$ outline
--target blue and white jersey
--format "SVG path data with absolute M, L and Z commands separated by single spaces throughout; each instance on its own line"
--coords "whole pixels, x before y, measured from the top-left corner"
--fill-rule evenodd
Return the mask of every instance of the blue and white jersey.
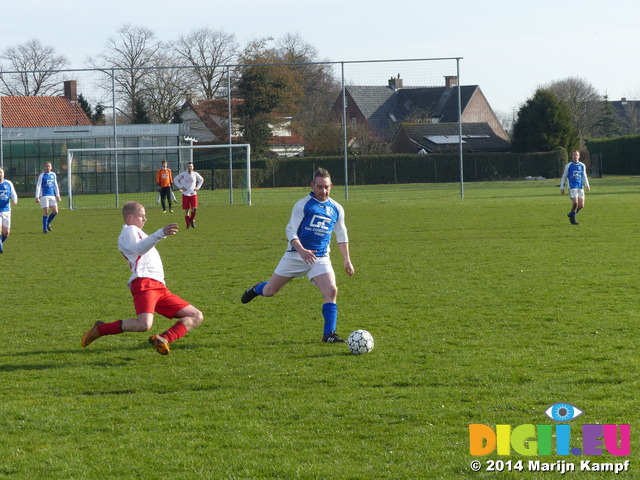
M 567 178 L 569 181 L 569 189 L 581 189 L 585 187 L 589 187 L 585 164 L 581 162 L 574 163 L 573 161 L 567 164 L 563 173 L 560 185 L 560 189 L 564 189 Z
M 295 239 L 299 240 L 305 249 L 315 251 L 316 257 L 323 257 L 328 255 L 330 251 L 331 234 L 335 231 L 337 243 L 348 243 L 347 231 L 344 220 L 344 211 L 341 205 L 330 198 L 323 202 L 317 201 L 312 192 L 308 197 L 303 198 L 294 205 L 289 223 L 286 228 L 286 232 L 289 242 Z M 296 251 L 290 246 L 289 251 Z
M 17 201 L 18 198 L 14 187 L 11 181 L 5 179 L 4 181 L 0 183 L 0 212 L 5 212 L 11 210 L 11 201 Z
M 59 189 L 56 174 L 53 172 L 48 173 L 43 172 L 39 176 L 36 183 L 36 190 L 35 197 L 39 198 L 42 196 L 49 196 L 60 197 Z

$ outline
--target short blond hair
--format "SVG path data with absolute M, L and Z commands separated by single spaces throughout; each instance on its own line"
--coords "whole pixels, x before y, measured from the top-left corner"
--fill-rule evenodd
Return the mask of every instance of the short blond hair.
M 138 213 L 141 208 L 143 208 L 143 205 L 138 202 L 134 201 L 130 201 L 125 203 L 122 209 L 122 214 L 125 219 L 129 215 L 134 215 Z

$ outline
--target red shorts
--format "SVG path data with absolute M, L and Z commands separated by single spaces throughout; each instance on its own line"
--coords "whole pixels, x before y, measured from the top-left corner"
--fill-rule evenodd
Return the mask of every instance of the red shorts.
M 137 315 L 144 313 L 157 313 L 169 319 L 174 318 L 176 313 L 190 304 L 178 296 L 170 292 L 162 282 L 149 278 L 137 278 L 132 282 L 130 287 L 134 300 L 134 306 Z
M 188 196 L 186 195 L 182 195 L 182 209 L 185 210 L 196 208 L 198 207 L 198 199 L 197 195 Z

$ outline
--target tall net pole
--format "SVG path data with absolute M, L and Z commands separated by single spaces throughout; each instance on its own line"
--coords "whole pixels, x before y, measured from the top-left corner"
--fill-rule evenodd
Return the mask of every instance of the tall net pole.
M 348 154 L 347 131 L 346 93 L 345 81 L 344 68 L 344 61 L 341 64 L 341 74 L 342 96 L 343 137 L 344 170 L 345 182 L 345 200 L 348 201 Z
M 456 57 L 457 84 L 458 123 L 459 153 L 460 184 L 460 192 L 461 198 L 464 198 L 464 188 L 463 165 L 463 151 L 462 134 L 461 101 L 461 90 L 460 73 L 460 69 L 459 65 L 460 59 Z

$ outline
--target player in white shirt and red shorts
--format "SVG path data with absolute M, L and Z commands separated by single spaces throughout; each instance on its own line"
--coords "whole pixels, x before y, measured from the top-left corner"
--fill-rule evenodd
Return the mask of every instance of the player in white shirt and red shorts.
M 194 165 L 190 161 L 187 165 L 187 170 L 179 174 L 174 180 L 174 184 L 178 186 L 182 192 L 182 205 L 185 215 L 186 228 L 195 228 L 195 224 L 194 220 L 197 212 L 198 202 L 197 192 L 202 187 L 204 180 L 200 174 L 194 171 Z
M 142 229 L 147 220 L 144 206 L 137 202 L 127 202 L 122 210 L 125 223 L 118 240 L 118 248 L 127 260 L 132 273 L 129 279 L 128 284 L 132 293 L 137 317 L 108 323 L 97 321 L 82 337 L 81 344 L 84 348 L 101 336 L 119 334 L 125 332 L 146 332 L 153 327 L 154 311 L 169 319 L 178 318 L 177 322 L 162 334 L 150 336 L 149 341 L 159 354 L 166 355 L 170 353 L 169 344 L 180 338 L 203 321 L 203 315 L 198 309 L 168 290 L 165 283 L 163 265 L 155 245 L 167 236 L 178 234 L 178 225 L 174 223 L 168 225 L 150 235 L 145 234 Z

